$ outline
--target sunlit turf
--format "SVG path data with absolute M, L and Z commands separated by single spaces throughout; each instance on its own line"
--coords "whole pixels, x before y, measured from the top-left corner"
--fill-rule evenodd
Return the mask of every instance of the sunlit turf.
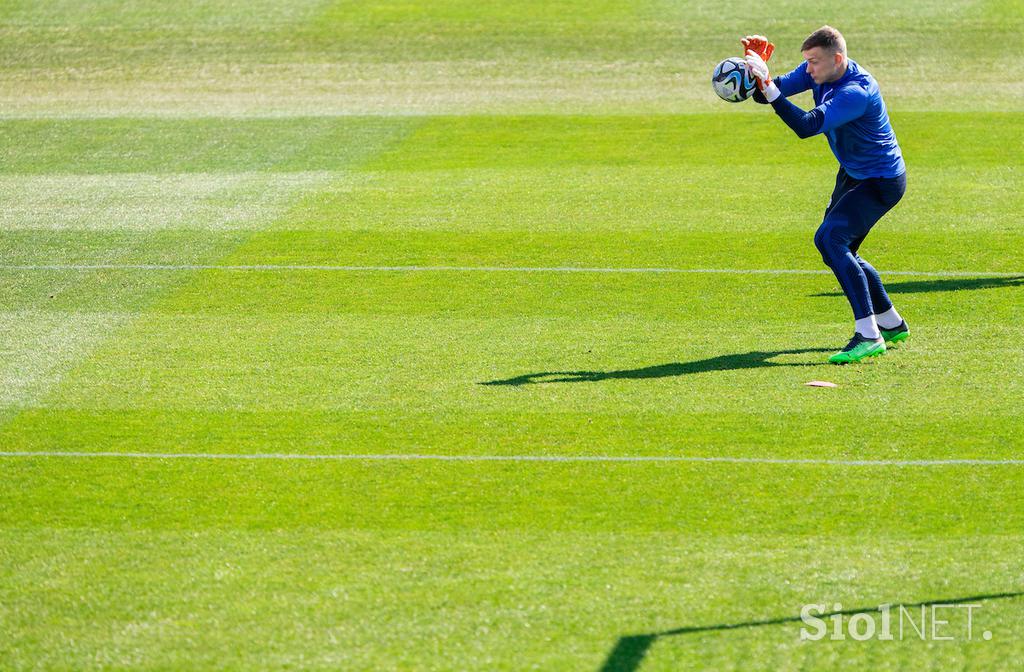
M 767 111 L 710 100 L 703 72 L 731 47 L 739 18 L 776 37 L 789 64 L 802 37 L 821 22 L 818 7 L 787 2 L 766 7 L 767 23 L 686 3 L 446 3 L 335 3 L 0 3 L 0 202 L 0 539 L 0 669 L 531 669 L 600 670 L 995 669 L 1024 655 L 1022 465 L 234 459 L 239 456 L 664 457 L 796 460 L 1019 460 L 1024 361 L 1024 235 L 1020 76 L 992 75 L 992 42 L 1020 33 L 1013 3 L 858 4 L 830 17 L 881 81 L 909 167 L 909 193 L 860 249 L 881 270 L 912 338 L 875 362 L 840 368 L 824 362 L 851 334 L 851 312 L 811 243 L 834 180 L 835 164 L 822 138 L 800 142 Z M 970 642 L 959 618 L 949 618 L 954 641 L 800 642 L 797 616 L 806 602 L 845 610 L 970 598 L 981 605 Z M 941 76 L 922 44 L 942 35 L 951 58 Z M 16 456 L 11 453 L 160 453 L 161 458 Z M 808 380 L 831 380 L 837 389 L 806 388 Z
M 331 270 L 339 266 L 412 266 L 822 270 L 810 239 L 832 179 L 822 143 L 796 143 L 765 117 L 738 126 L 772 152 L 764 166 L 770 208 L 752 208 L 746 176 L 723 157 L 744 147 L 735 130 L 713 116 L 353 119 L 242 121 L 7 122 L 3 252 L 3 446 L 7 451 L 505 455 L 574 455 L 892 459 L 1017 458 L 1021 278 L 984 275 L 1021 269 L 1019 169 L 1007 116 L 897 115 L 913 170 L 909 195 L 861 251 L 884 269 L 968 274 L 890 277 L 891 293 L 914 327 L 911 341 L 872 365 L 836 369 L 822 362 L 849 334 L 849 311 L 828 274 Z M 987 626 L 1004 635 L 993 643 L 958 642 L 938 651 L 908 642 L 889 654 L 873 646 L 799 644 L 797 623 L 649 638 L 643 651 L 615 647 L 623 636 L 790 617 L 811 599 L 870 606 L 1011 592 L 1017 584 L 1020 467 L 869 467 L 711 464 L 351 463 L 133 462 L 5 458 L 6 661 L 13 667 L 229 666 L 378 667 L 518 669 L 522 660 L 543 668 L 669 669 L 699 660 L 712 667 L 783 669 L 853 660 L 865 665 L 997 660 L 1013 650 L 1019 599 L 986 601 Z M 326 269 L 188 270 L 191 265 L 256 266 L 268 264 Z M 420 559 L 418 589 L 404 579 L 408 557 Z M 806 389 L 811 378 L 835 381 L 838 390 Z M 205 556 L 224 569 L 189 570 Z M 950 552 L 962 553 L 957 570 L 942 569 Z M 991 539 L 980 556 L 967 539 Z
M 1017 0 L 923 0 L 900 8 L 885 0 L 830 7 L 826 17 L 818 5 L 788 0 L 765 0 L 755 13 L 740 5 L 651 0 L 624 3 L 601 0 L 530 0 L 507 3 L 447 0 L 424 3 L 330 0 L 181 2 L 94 0 L 90 2 L 6 0 L 0 3 L 0 114 L 59 116 L 146 114 L 169 115 L 239 115 L 563 112 L 623 111 L 660 112 L 720 111 L 722 104 L 708 95 L 707 80 L 716 61 L 738 54 L 737 35 L 764 31 L 778 43 L 777 69 L 796 67 L 802 38 L 825 21 L 844 29 L 853 55 L 880 77 L 891 101 L 916 110 L 1022 110 L 1022 84 L 994 45 L 1014 43 L 1024 27 Z

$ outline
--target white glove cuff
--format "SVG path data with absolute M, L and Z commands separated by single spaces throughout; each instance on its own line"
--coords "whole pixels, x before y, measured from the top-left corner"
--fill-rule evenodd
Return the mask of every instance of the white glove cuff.
M 769 85 L 763 92 L 763 94 L 769 103 L 773 102 L 781 96 L 781 92 L 773 80 Z

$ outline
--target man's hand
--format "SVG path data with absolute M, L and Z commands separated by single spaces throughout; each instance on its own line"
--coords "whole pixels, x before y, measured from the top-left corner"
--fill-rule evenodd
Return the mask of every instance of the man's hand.
M 752 50 L 748 49 L 745 58 L 748 68 L 752 76 L 756 79 L 758 87 L 762 92 L 772 83 L 768 67 L 764 60 L 759 54 Z
M 773 43 L 769 42 L 767 37 L 759 35 L 748 35 L 741 39 L 741 44 L 745 51 L 752 51 L 760 57 L 765 62 L 769 61 L 774 51 L 775 47 Z
M 760 55 L 751 50 L 746 51 L 745 60 L 751 75 L 755 78 L 756 84 L 768 102 L 772 102 L 778 98 L 781 93 L 777 86 L 772 82 L 769 70 L 767 65 Z

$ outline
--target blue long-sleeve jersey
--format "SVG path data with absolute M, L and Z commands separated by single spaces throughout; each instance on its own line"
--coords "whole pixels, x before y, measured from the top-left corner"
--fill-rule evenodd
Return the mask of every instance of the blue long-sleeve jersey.
M 903 174 L 907 170 L 876 79 L 849 59 L 847 70 L 838 81 L 817 85 L 807 72 L 805 62 L 787 74 L 772 79 L 783 94 L 771 103 L 777 115 L 802 138 L 824 133 L 836 158 L 850 176 L 856 179 L 877 177 L 892 178 Z M 792 104 L 786 97 L 812 89 L 815 108 L 807 112 Z M 754 99 L 762 103 L 767 101 L 758 92 Z

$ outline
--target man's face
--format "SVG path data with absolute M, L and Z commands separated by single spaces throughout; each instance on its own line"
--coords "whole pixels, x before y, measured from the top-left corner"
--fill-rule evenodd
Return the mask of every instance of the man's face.
M 824 50 L 820 47 L 814 47 L 801 53 L 807 62 L 806 70 L 816 84 L 821 84 L 837 80 L 844 60 L 843 54 L 833 53 Z

